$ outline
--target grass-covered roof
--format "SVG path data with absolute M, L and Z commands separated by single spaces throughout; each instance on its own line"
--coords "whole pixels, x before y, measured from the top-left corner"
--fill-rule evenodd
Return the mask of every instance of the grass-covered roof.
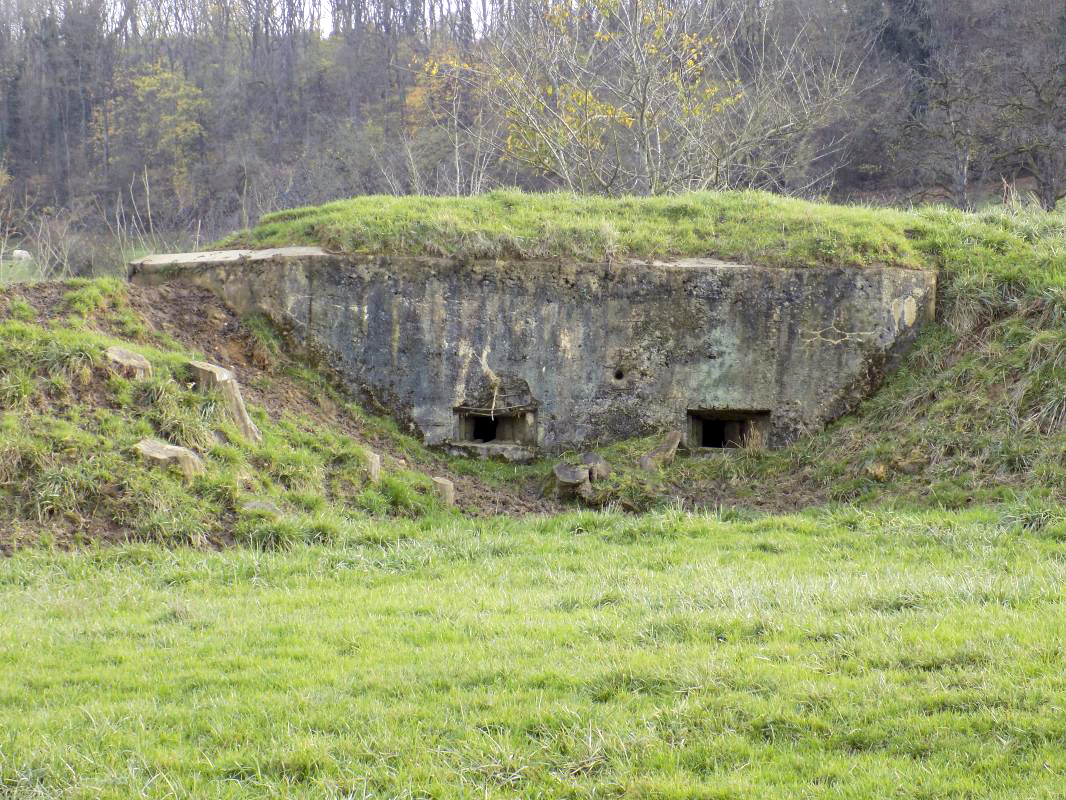
M 470 258 L 603 260 L 699 257 L 704 256 L 771 266 L 861 266 L 882 265 L 959 270 L 972 263 L 996 272 L 1017 267 L 1044 272 L 1053 267 L 1060 283 L 1066 251 L 1066 216 L 998 208 L 973 214 L 936 206 L 904 210 L 818 203 L 759 192 L 700 192 L 672 196 L 607 198 L 564 193 L 532 194 L 507 189 L 473 197 L 366 196 L 267 214 L 255 228 L 228 237 L 225 246 L 267 247 L 302 244 L 319 245 L 339 252 Z

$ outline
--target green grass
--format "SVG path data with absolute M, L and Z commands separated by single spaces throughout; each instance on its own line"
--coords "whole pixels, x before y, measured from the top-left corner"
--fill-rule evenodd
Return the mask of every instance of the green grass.
M 30 549 L 0 562 L 0 796 L 14 798 L 246 797 L 569 798 L 1057 798 L 1066 794 L 1066 521 L 1051 507 L 1036 525 L 1031 510 L 1004 506 L 994 510 L 907 514 L 846 509 L 746 520 L 667 513 L 636 517 L 587 512 L 543 519 L 364 521 L 327 546 L 298 545 L 281 552 L 239 548 L 216 552 L 138 544 L 64 554 Z
M 941 270 L 939 316 L 885 388 L 850 417 L 786 450 L 678 460 L 653 478 L 632 466 L 651 440 L 614 443 L 603 450 L 616 469 L 601 501 L 655 512 L 641 515 L 584 512 L 548 517 L 472 519 L 436 507 L 425 475 L 392 464 L 379 486 L 366 484 L 363 445 L 317 419 L 250 409 L 266 440 L 259 446 L 242 440 L 222 415 L 218 397 L 190 390 L 186 350 L 136 315 L 120 282 L 76 282 L 61 292 L 58 313 L 45 319 L 19 294 L 0 295 L 0 524 L 35 543 L 0 561 L 0 798 L 692 798 L 1060 798 L 1066 789 L 1066 296 L 1062 217 L 1004 210 L 968 215 L 937 209 L 903 212 L 832 208 L 749 193 L 619 201 L 496 193 L 476 199 L 378 198 L 268 218 L 255 245 L 310 241 L 390 252 L 588 258 L 614 240 L 614 254 L 708 254 L 766 263 L 893 263 Z M 263 381 L 284 380 L 351 413 L 365 431 L 417 462 L 426 452 L 392 422 L 360 412 L 312 367 L 287 359 L 282 342 L 263 320 L 246 322 L 256 357 L 276 367 Z M 200 449 L 209 470 L 190 484 L 173 472 L 143 469 L 129 448 L 147 434 Z M 101 352 L 114 342 L 142 352 L 156 368 L 153 380 L 140 384 L 107 373 Z M 544 475 L 550 466 L 449 460 L 452 469 L 500 485 Z M 741 510 L 771 496 L 822 507 L 782 517 Z M 669 507 L 678 500 L 710 502 L 721 493 L 732 507 L 701 517 Z M 87 545 L 71 551 L 48 545 L 50 529 L 71 531 Z M 94 546 L 101 525 L 142 543 Z M 274 503 L 281 514 L 246 509 L 249 499 Z M 236 544 L 218 552 L 198 546 L 208 541 Z
M 893 216 L 869 209 L 819 205 L 759 192 L 697 193 L 666 197 L 609 198 L 562 193 L 532 194 L 511 190 L 470 197 L 423 197 L 367 196 L 264 215 L 258 227 L 229 240 L 255 246 L 319 244 L 343 251 L 476 258 L 552 259 L 557 257 L 600 262 L 606 258 L 724 255 L 760 263 L 793 260 L 803 263 L 887 263 L 917 266 L 920 258 Z

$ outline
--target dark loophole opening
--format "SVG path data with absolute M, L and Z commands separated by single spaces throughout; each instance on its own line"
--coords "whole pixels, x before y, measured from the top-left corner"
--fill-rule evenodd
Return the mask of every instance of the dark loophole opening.
M 614 373 L 614 379 L 620 381 L 624 379 L 625 375 L 623 369 L 616 369 Z
M 487 416 L 471 416 L 472 428 L 470 439 L 477 441 L 488 442 L 496 440 L 499 426 L 499 418 L 495 418 Z
M 459 410 L 457 412 L 457 437 L 459 441 L 478 443 L 500 443 L 531 444 L 534 439 L 534 414 L 531 410 L 506 413 Z
M 760 433 L 765 432 L 769 422 L 769 412 L 695 411 L 689 411 L 689 446 L 699 448 L 739 448 L 749 446 Z
M 699 446 L 716 448 L 733 447 L 743 446 L 748 434 L 749 423 L 745 421 L 703 420 L 700 425 L 700 439 Z

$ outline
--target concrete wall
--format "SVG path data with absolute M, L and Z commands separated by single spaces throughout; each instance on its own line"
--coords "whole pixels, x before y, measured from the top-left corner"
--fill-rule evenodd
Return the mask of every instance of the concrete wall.
M 770 412 L 764 439 L 777 447 L 842 415 L 872 392 L 934 309 L 935 274 L 892 268 L 763 268 L 696 259 L 662 264 L 459 263 L 450 260 L 331 255 L 313 248 L 152 256 L 130 265 L 133 280 L 148 283 L 175 279 L 210 287 L 240 313 L 263 312 L 289 331 L 295 342 L 322 353 L 353 389 L 374 399 L 434 445 L 460 438 L 456 408 L 512 407 L 532 414 L 535 444 L 551 451 L 666 429 L 690 430 L 689 409 Z

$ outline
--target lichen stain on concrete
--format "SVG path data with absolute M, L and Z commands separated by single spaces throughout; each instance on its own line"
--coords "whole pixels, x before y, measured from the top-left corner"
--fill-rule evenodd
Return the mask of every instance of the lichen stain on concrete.
M 458 369 L 452 395 L 452 407 L 462 406 L 464 388 L 467 384 L 471 365 L 476 357 L 468 340 L 460 340 L 457 347 L 458 361 Z
M 325 356 L 354 391 L 366 393 L 420 433 L 428 444 L 446 445 L 459 435 L 461 407 L 483 408 L 505 398 L 530 419 L 531 443 L 551 452 L 666 429 L 687 429 L 691 411 L 758 414 L 767 446 L 779 446 L 824 426 L 874 391 L 934 311 L 935 273 L 895 268 L 766 268 L 695 259 L 671 263 L 564 264 L 540 262 L 459 262 L 442 259 L 337 255 L 310 248 L 149 257 L 130 264 L 136 282 L 184 281 L 212 289 L 240 314 L 261 313 L 278 322 L 296 344 Z
M 918 311 L 918 303 L 912 295 L 905 298 L 896 298 L 892 300 L 892 312 L 897 321 L 898 327 L 903 328 L 911 327 L 916 322 Z
M 571 338 L 569 332 L 565 329 L 560 329 L 558 333 L 558 342 L 559 354 L 564 358 L 571 358 L 573 354 L 571 343 Z

